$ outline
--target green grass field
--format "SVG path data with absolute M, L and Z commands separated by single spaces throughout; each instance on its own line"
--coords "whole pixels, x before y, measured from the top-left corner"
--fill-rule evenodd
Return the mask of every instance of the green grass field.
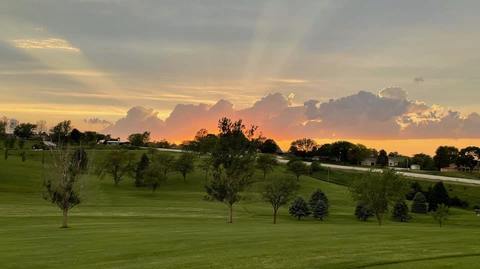
M 255 184 L 245 196 L 245 200 L 235 206 L 235 224 L 226 224 L 227 210 L 223 204 L 204 200 L 203 184 L 204 178 L 201 170 L 189 176 L 185 184 L 178 174 L 172 174 L 156 193 L 140 188 L 134 188 L 132 179 L 126 179 L 116 188 L 108 177 L 100 181 L 94 174 L 84 178 L 82 204 L 71 210 L 70 229 L 60 229 L 61 220 L 60 211 L 42 198 L 42 171 L 38 153 L 32 153 L 24 164 L 14 155 L 7 161 L 0 159 L 0 268 L 226 268 L 457 268 L 475 268 L 480 260 L 480 219 L 470 210 L 452 209 L 450 218 L 444 227 L 439 228 L 429 216 L 414 215 L 414 219 L 409 223 L 386 222 L 384 226 L 379 227 L 373 219 L 365 223 L 357 221 L 353 215 L 354 205 L 346 187 L 307 177 L 300 178 L 302 185 L 300 194 L 306 198 L 317 188 L 321 188 L 328 196 L 331 202 L 330 218 L 323 222 L 311 220 L 298 221 L 288 216 L 286 207 L 281 209 L 279 223 L 273 226 L 270 206 L 260 200 Z M 272 176 L 281 176 L 284 171 L 280 167 Z

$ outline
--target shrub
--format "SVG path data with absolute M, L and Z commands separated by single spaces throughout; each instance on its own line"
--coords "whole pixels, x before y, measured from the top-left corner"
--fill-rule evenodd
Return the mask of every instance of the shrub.
M 412 205 L 411 212 L 421 214 L 426 214 L 428 210 L 426 198 L 424 194 L 420 192 L 417 192 L 414 197 Z
M 310 166 L 310 171 L 312 174 L 318 172 L 322 171 L 323 169 L 320 163 L 321 162 L 315 161 L 313 161 Z
M 364 203 L 363 202 L 359 202 L 356 207 L 355 211 L 355 215 L 359 221 L 367 221 L 368 219 L 369 218 L 374 216 L 374 214 L 372 210 Z
M 399 201 L 394 205 L 393 209 L 392 218 L 397 221 L 402 222 L 408 222 L 411 218 L 411 216 L 407 213 L 409 213 L 409 209 L 405 201 Z
M 311 212 L 307 203 L 302 197 L 297 197 L 292 204 L 289 209 L 289 211 L 290 215 L 298 219 L 299 220 L 301 220 L 301 218 L 308 217 L 311 213 Z

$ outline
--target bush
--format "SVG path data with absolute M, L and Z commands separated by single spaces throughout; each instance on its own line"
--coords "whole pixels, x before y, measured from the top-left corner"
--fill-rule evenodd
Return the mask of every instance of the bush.
M 310 166 L 310 171 L 312 174 L 318 172 L 322 171 L 323 169 L 320 163 L 321 162 L 315 161 L 313 161 Z
M 421 214 L 426 214 L 428 210 L 426 198 L 424 194 L 420 192 L 417 192 L 414 197 L 412 205 L 411 212 Z
M 453 207 L 455 207 L 464 208 L 464 209 L 469 207 L 469 203 L 466 201 L 462 200 L 456 196 L 452 198 L 451 198 L 449 202 L 449 205 Z
M 328 207 L 326 203 L 323 200 L 319 200 L 313 209 L 313 217 L 322 221 L 328 216 Z
M 290 215 L 298 219 L 299 220 L 301 220 L 301 218 L 308 217 L 311 213 L 311 212 L 307 203 L 302 197 L 297 197 L 299 198 L 296 198 L 290 207 L 289 210 Z
M 393 219 L 400 222 L 408 222 L 411 218 L 411 216 L 407 213 L 409 213 L 409 209 L 405 201 L 398 201 L 394 206 L 392 216 Z
M 449 206 L 450 199 L 447 190 L 446 191 L 444 184 L 441 182 L 437 182 L 429 192 L 428 197 L 428 202 L 429 206 L 428 210 L 431 211 L 436 211 L 438 205 L 443 204 L 447 206 Z
M 315 207 L 318 203 L 318 201 L 322 200 L 328 208 L 329 206 L 329 202 L 327 197 L 324 192 L 323 192 L 319 189 L 317 189 L 314 193 L 313 192 L 309 201 L 310 208 L 315 208 Z
M 359 202 L 356 207 L 355 211 L 355 215 L 358 220 L 363 221 L 367 221 L 370 217 L 374 216 L 373 211 L 367 206 L 363 202 Z

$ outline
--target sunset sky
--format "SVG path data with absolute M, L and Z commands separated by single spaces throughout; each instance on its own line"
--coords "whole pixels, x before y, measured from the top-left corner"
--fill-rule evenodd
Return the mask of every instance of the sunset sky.
M 282 141 L 307 136 L 324 141 L 348 139 L 409 154 L 421 151 L 431 153 L 436 146 L 447 143 L 462 146 L 480 143 L 480 76 L 480 32 L 479 1 L 344 1 L 340 0 L 324 1 L 225 1 L 189 1 L 65 0 L 21 1 L 0 1 L 0 116 L 26 121 L 46 120 L 50 126 L 61 120 L 71 119 L 78 128 L 102 130 L 121 136 L 131 132 L 149 129 L 155 137 L 179 141 L 191 137 L 198 127 L 204 126 L 212 131 L 219 116 L 226 115 L 260 125 L 265 134 Z

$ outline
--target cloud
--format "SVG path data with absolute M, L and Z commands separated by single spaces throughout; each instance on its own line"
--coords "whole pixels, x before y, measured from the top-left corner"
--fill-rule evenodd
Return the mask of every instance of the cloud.
M 231 102 L 222 99 L 213 105 L 203 104 L 179 104 L 163 122 L 152 109 L 148 109 L 141 107 L 133 107 L 126 116 L 104 131 L 123 137 L 134 132 L 150 131 L 155 139 L 165 138 L 170 140 L 179 141 L 192 138 L 197 130 L 205 128 L 211 132 L 216 132 L 216 126 L 219 119 L 224 116 L 236 119 L 241 119 L 248 124 L 254 124 L 260 127 L 260 131 L 266 136 L 282 140 L 302 137 L 329 138 L 389 139 L 412 138 L 480 138 L 480 115 L 476 113 L 463 117 L 459 112 L 451 111 L 439 106 L 434 105 L 430 106 L 422 102 L 408 99 L 406 91 L 397 87 L 391 87 L 380 90 L 378 94 L 362 91 L 345 97 L 322 102 L 315 100 L 308 100 L 302 105 L 291 105 L 288 98 L 279 93 L 270 94 L 260 99 L 250 107 L 240 110 L 236 110 Z
M 420 83 L 424 82 L 424 78 L 422 77 L 416 77 L 412 80 L 416 83 Z
M 90 118 L 88 119 L 84 119 L 84 123 L 91 125 L 96 125 L 109 126 L 113 124 L 113 123 L 107 120 L 105 120 L 97 118 Z
M 387 87 L 389 88 L 385 88 L 379 91 L 379 96 L 385 98 L 397 99 L 406 100 L 408 96 L 407 92 L 406 91 L 399 87 Z
M 45 39 L 17 39 L 11 40 L 15 47 L 25 49 L 52 49 L 61 50 L 78 53 L 80 49 L 73 46 L 71 43 L 64 39 L 58 38 L 47 38 Z

